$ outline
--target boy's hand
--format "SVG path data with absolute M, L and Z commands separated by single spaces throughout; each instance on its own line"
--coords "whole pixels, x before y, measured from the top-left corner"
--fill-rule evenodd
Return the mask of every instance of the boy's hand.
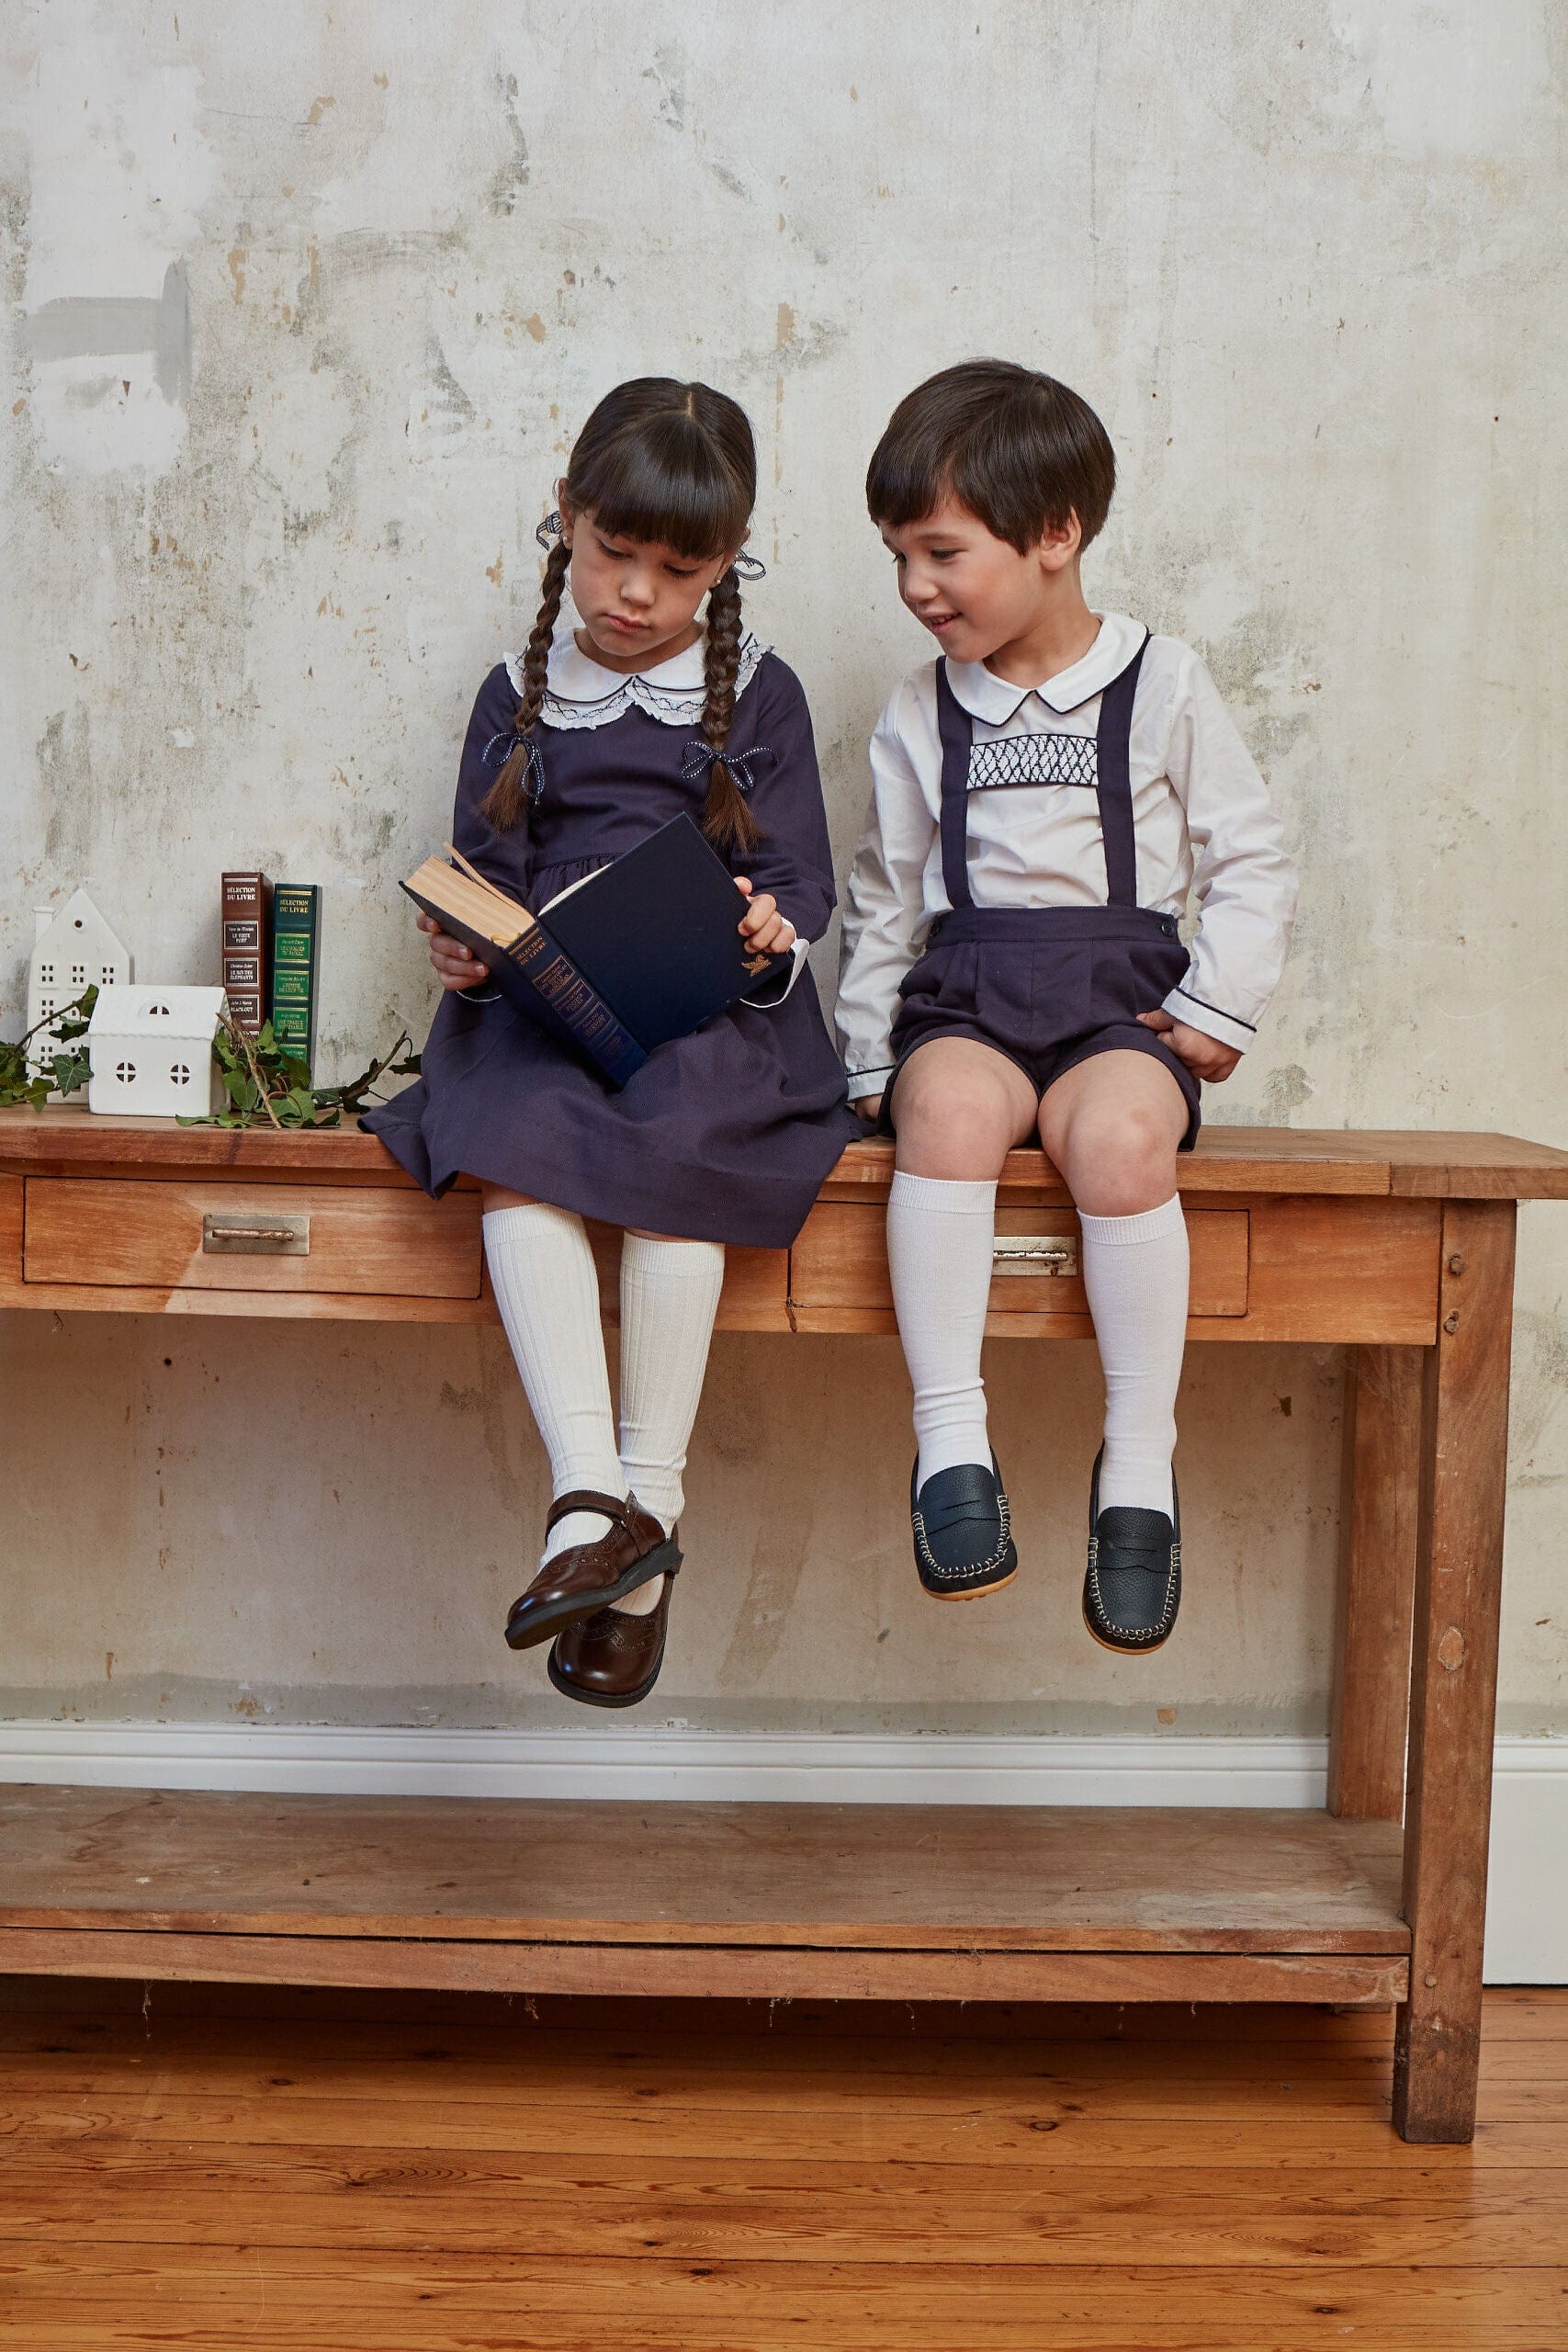
M 421 911 L 417 917 L 418 928 L 427 936 L 431 961 L 444 989 L 461 990 L 481 983 L 489 977 L 489 967 L 476 960 L 468 948 L 444 933 L 434 918 Z
M 788 952 L 796 939 L 795 927 L 779 912 L 775 899 L 767 893 L 756 893 L 750 878 L 736 876 L 736 887 L 750 902 L 739 928 L 749 947 L 757 953 L 776 954 Z
M 1160 1035 L 1168 1046 L 1201 1080 L 1213 1084 L 1222 1083 L 1233 1073 L 1241 1057 L 1239 1051 L 1201 1031 L 1177 1021 L 1162 1009 L 1138 1015 L 1140 1021 Z
M 868 1125 L 874 1124 L 880 1116 L 885 1095 L 878 1094 L 855 1098 L 851 1106 L 854 1113 Z

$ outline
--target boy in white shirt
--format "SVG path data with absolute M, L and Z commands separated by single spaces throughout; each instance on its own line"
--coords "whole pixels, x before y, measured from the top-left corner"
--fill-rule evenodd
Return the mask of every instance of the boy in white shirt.
M 1169 1637 L 1180 1597 L 1179 1515 L 1171 1465 L 1188 1301 L 1188 1245 L 1175 1169 L 1199 1131 L 1199 1081 L 1224 1082 L 1250 1041 L 1281 970 L 1297 883 L 1266 788 L 1202 662 L 1188 647 L 1085 603 L 1079 560 L 1105 520 L 1114 485 L 1114 455 L 1100 419 L 1065 385 L 1010 363 L 976 360 L 938 374 L 899 403 L 869 465 L 867 506 L 896 561 L 902 601 L 936 638 L 942 653 L 897 687 L 872 738 L 873 801 L 849 883 L 837 1019 L 853 1102 L 869 1122 L 887 1109 L 898 1142 L 886 1233 L 895 1301 L 911 1380 L 919 1451 L 910 1486 L 916 1568 L 927 1591 L 952 1600 L 996 1589 L 1017 1572 L 1007 1500 L 988 1437 L 980 1356 L 991 1270 L 997 1181 L 1009 1148 L 1037 1135 L 1079 1209 L 1083 1273 L 1106 1382 L 1105 1439 L 1091 1480 L 1085 1623 L 1107 1647 L 1150 1652 Z M 1191 891 L 1201 912 L 1190 950 L 1178 933 Z

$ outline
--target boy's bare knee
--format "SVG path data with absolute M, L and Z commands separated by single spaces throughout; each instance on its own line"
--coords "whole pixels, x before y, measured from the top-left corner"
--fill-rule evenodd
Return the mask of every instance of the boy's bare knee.
M 992 1089 L 958 1072 L 901 1087 L 896 1107 L 898 1165 L 910 1172 L 953 1181 L 985 1180 L 998 1174 L 1013 1139 L 1006 1101 Z
M 1078 1206 L 1093 1216 L 1135 1216 L 1164 1204 L 1176 1192 L 1177 1139 L 1168 1118 L 1151 1106 L 1137 1103 L 1112 1105 L 1086 1106 L 1072 1122 L 1066 1151 L 1064 1171 Z

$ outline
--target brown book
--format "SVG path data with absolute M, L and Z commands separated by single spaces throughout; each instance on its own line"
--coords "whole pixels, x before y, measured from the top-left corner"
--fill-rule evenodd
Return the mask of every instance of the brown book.
M 220 917 L 221 982 L 226 991 L 231 1015 L 236 1025 L 254 1037 L 270 1013 L 270 991 L 272 886 L 265 874 L 254 871 L 224 873 L 221 881 Z

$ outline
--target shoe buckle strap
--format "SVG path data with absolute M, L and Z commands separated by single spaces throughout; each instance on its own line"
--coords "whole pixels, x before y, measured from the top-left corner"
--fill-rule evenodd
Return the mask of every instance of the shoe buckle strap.
M 633 1507 L 630 1498 L 620 1498 L 598 1490 L 570 1490 L 554 1499 L 547 1514 L 546 1533 L 550 1532 L 561 1519 L 575 1512 L 591 1513 L 604 1517 L 636 1541 L 629 1516 Z

